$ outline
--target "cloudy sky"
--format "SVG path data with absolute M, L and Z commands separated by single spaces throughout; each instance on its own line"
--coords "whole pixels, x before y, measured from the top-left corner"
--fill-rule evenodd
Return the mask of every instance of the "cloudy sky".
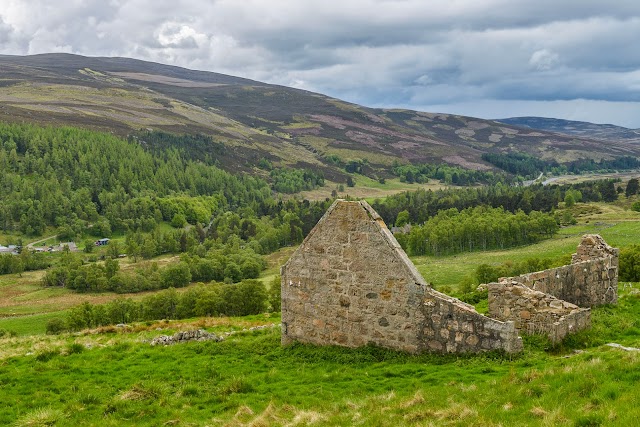
M 34 54 L 48 52 L 66 52 L 92 56 L 124 56 L 234 75 L 311 90 L 368 106 L 411 108 L 426 111 L 448 112 L 487 118 L 532 115 L 590 121 L 640 128 L 640 0 L 210 0 L 0 0 L 0 54 Z

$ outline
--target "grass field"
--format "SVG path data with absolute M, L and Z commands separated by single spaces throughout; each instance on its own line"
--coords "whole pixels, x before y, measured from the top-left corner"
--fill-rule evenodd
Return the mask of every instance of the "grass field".
M 146 340 L 187 326 L 186 322 L 154 324 L 140 330 L 99 332 L 38 338 L 0 338 L 3 347 L 22 348 L 22 354 L 0 357 L 1 424 L 21 426 L 135 426 L 181 425 L 186 426 L 351 425 L 376 426 L 433 425 L 460 426 L 478 425 L 487 426 L 631 426 L 640 414 L 640 352 L 626 351 L 603 345 L 612 340 L 627 346 L 640 345 L 640 298 L 636 295 L 622 296 L 619 307 L 594 310 L 594 329 L 549 352 L 543 341 L 527 339 L 525 352 L 517 357 L 492 354 L 469 356 L 409 355 L 372 347 L 357 350 L 299 345 L 281 348 L 279 328 L 236 334 L 219 343 L 205 342 L 151 348 Z M 223 319 L 207 328 L 220 332 L 237 329 L 236 325 L 271 324 L 277 318 Z M 196 320 L 190 327 L 203 326 Z
M 384 184 L 363 175 L 357 175 L 354 179 L 357 184 L 353 187 L 344 186 L 344 191 L 339 191 L 337 196 L 342 197 L 365 198 L 369 201 L 406 191 L 414 191 L 421 188 L 435 190 L 451 187 L 443 184 L 436 180 L 432 180 L 428 183 L 424 184 L 413 184 L 402 182 L 397 178 L 391 179 L 387 179 Z M 326 181 L 324 186 L 313 190 L 300 193 L 303 198 L 310 200 L 323 200 L 328 197 L 331 197 L 331 192 L 335 189 L 337 189 L 339 184 L 330 181 Z

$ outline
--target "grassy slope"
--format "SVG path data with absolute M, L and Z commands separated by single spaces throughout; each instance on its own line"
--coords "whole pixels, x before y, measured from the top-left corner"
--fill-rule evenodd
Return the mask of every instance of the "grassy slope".
M 393 161 L 419 163 L 443 163 L 474 169 L 490 168 L 481 158 L 482 152 L 525 151 L 540 157 L 564 161 L 625 155 L 639 155 L 640 149 L 632 144 L 611 142 L 604 146 L 600 141 L 523 129 L 492 121 L 460 116 L 404 110 L 372 109 L 309 92 L 206 72 L 199 72 L 147 62 L 118 58 L 91 58 L 62 54 L 51 54 L 25 57 L 0 56 L 0 120 L 33 122 L 54 125 L 69 125 L 103 130 L 124 136 L 146 128 L 179 133 L 202 133 L 212 136 L 216 142 L 225 144 L 225 150 L 217 155 L 221 165 L 231 171 L 256 172 L 252 169 L 265 156 L 277 166 L 302 167 L 322 170 L 329 179 L 343 183 L 347 177 L 343 168 L 326 163 L 324 156 L 336 155 L 344 161 L 367 159 L 370 165 L 369 176 L 390 176 L 388 170 Z
M 525 353 L 516 357 L 493 355 L 467 356 L 411 356 L 375 348 L 354 350 L 331 347 L 296 346 L 281 348 L 278 328 L 235 335 L 223 342 L 190 343 L 163 348 L 151 347 L 142 341 L 177 328 L 171 322 L 160 332 L 155 324 L 136 332 L 119 332 L 79 336 L 46 337 L 29 347 L 31 338 L 5 338 L 2 346 L 23 347 L 22 355 L 0 359 L 0 388 L 4 403 L 0 408 L 0 424 L 26 425 L 149 426 L 162 425 L 348 425 L 381 426 L 416 425 L 552 425 L 633 425 L 640 413 L 640 352 L 628 352 L 601 345 L 611 339 L 626 345 L 640 346 L 640 297 L 624 295 L 617 309 L 601 308 L 594 312 L 594 330 L 575 339 L 573 346 L 589 345 L 582 353 L 562 352 L 558 354 L 544 352 L 536 340 L 527 341 Z M 241 319 L 222 322 L 211 330 L 228 330 Z M 253 318 L 243 324 L 269 323 L 278 320 Z

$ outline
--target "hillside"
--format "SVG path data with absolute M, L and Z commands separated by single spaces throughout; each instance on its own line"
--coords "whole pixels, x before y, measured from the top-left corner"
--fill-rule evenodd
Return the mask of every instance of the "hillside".
M 597 124 L 588 122 L 565 120 L 561 119 L 538 117 L 511 117 L 513 118 L 500 119 L 496 121 L 509 125 L 518 126 L 548 132 L 554 132 L 578 137 L 582 137 L 613 142 L 619 141 L 631 143 L 640 143 L 640 129 L 631 129 L 619 126 L 608 124 Z
M 374 347 L 356 349 L 304 346 L 281 347 L 279 327 L 234 334 L 221 342 L 211 341 L 152 347 L 148 343 L 152 338 L 179 330 L 203 327 L 220 335 L 255 325 L 268 325 L 278 321 L 273 318 L 220 319 L 185 323 L 165 322 L 122 329 L 101 329 L 74 336 L 0 338 L 4 348 L 10 346 L 21 353 L 12 357 L 0 353 L 0 379 L 5 403 L 0 408 L 0 424 L 19 426 L 345 426 L 404 426 L 427 425 L 450 426 L 633 426 L 638 414 L 638 353 L 629 347 L 637 344 L 637 323 L 630 329 L 627 317 L 638 316 L 638 296 L 624 296 L 619 310 L 598 309 L 594 313 L 595 331 L 578 337 L 566 347 L 543 352 L 544 342 L 529 340 L 525 354 L 514 358 L 497 354 L 457 357 L 446 355 L 411 356 Z M 612 341 L 632 351 L 605 345 Z
M 198 71 L 124 58 L 91 58 L 66 54 L 45 54 L 30 56 L 0 56 L 0 120 L 86 127 L 114 133 L 123 136 L 139 135 L 144 143 L 143 131 L 150 129 L 180 134 L 207 134 L 218 144 L 212 152 L 219 165 L 229 170 L 249 171 L 265 157 L 276 166 L 304 167 L 323 171 L 328 178 L 339 181 L 344 178 L 344 165 L 351 160 L 364 161 L 363 173 L 373 177 L 382 176 L 395 161 L 402 163 L 442 163 L 478 170 L 487 170 L 493 167 L 480 158 L 484 152 L 525 151 L 537 157 L 563 162 L 583 158 L 599 159 L 625 155 L 640 156 L 640 147 L 620 141 L 609 142 L 536 130 L 532 131 L 497 122 L 453 115 L 402 110 L 372 109 L 348 103 L 319 94 L 215 73 Z

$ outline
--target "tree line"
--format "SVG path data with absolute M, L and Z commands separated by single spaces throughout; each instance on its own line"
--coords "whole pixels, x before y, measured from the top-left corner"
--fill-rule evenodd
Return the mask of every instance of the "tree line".
M 520 210 L 526 213 L 533 211 L 550 212 L 558 207 L 568 193 L 584 202 L 599 201 L 611 202 L 617 200 L 618 195 L 615 185 L 616 180 L 601 180 L 569 185 L 551 185 L 545 186 L 538 184 L 525 187 L 500 184 L 492 186 L 473 188 L 430 190 L 420 189 L 389 196 L 383 200 L 377 199 L 372 202 L 372 207 L 380 214 L 387 224 L 394 224 L 400 212 L 408 211 L 408 223 L 421 225 L 440 211 L 454 208 L 459 211 L 478 206 L 501 207 L 506 211 L 514 213 Z
M 168 289 L 145 297 L 139 300 L 121 297 L 105 304 L 93 304 L 86 302 L 71 309 L 65 319 L 57 318 L 47 322 L 47 333 L 59 333 L 65 331 L 76 331 L 89 328 L 143 321 L 170 319 L 181 319 L 206 316 L 243 316 L 262 313 L 268 310 L 280 311 L 280 284 L 274 282 L 268 291 L 263 283 L 253 280 L 247 280 L 233 285 L 217 283 L 207 285 L 199 284 L 179 293 L 174 289 Z
M 19 274 L 25 271 L 30 271 L 39 270 L 47 268 L 51 265 L 51 260 L 45 254 L 32 252 L 27 250 L 22 250 L 18 257 L 11 254 L 0 254 L 0 275 L 5 274 Z
M 306 190 L 310 190 L 324 186 L 324 175 L 320 172 L 316 172 L 306 169 L 280 168 L 275 168 L 270 171 L 270 176 L 272 180 L 272 188 L 277 192 L 291 194 Z
M 514 213 L 506 211 L 502 208 L 490 208 L 481 206 L 460 211 L 455 208 L 441 211 L 436 215 L 428 219 L 423 225 L 413 226 L 407 235 L 396 234 L 400 244 L 404 246 L 410 255 L 443 255 L 471 251 L 497 249 L 502 249 L 536 242 L 546 237 L 550 237 L 558 231 L 559 227 L 553 215 L 534 211 L 527 214 L 522 211 Z
M 253 249 L 258 245 L 245 245 L 241 239 L 234 235 L 225 242 L 208 239 L 194 228 L 189 230 L 179 230 L 164 232 L 157 230 L 149 234 L 138 233 L 128 234 L 124 246 L 113 240 L 106 250 L 104 263 L 92 262 L 86 263 L 84 254 L 65 253 L 56 265 L 47 270 L 41 281 L 42 286 L 54 286 L 65 287 L 80 292 L 108 292 L 127 293 L 161 289 L 183 287 L 194 281 L 216 281 L 232 283 L 251 278 L 257 278 L 266 265 L 263 257 Z M 180 260 L 160 268 L 156 262 L 142 263 L 126 270 L 121 270 L 118 256 L 121 250 L 126 250 L 129 256 L 137 263 L 138 258 L 150 259 L 162 253 L 180 254 Z
M 263 255 L 274 251 L 281 247 L 300 243 L 329 207 L 330 200 L 318 202 L 292 200 L 261 204 L 262 217 L 247 207 L 236 212 L 227 211 L 216 216 L 206 228 L 197 223 L 194 227 L 166 230 L 156 227 L 150 231 L 131 231 L 126 234 L 124 243 L 114 239 L 103 249 L 104 263 L 87 263 L 85 254 L 64 253 L 53 267 L 48 270 L 42 280 L 43 286 L 62 286 L 81 292 L 134 292 L 184 286 L 193 281 L 217 281 L 231 283 L 258 277 L 266 265 Z M 163 268 L 148 262 L 121 272 L 118 257 L 125 252 L 135 263 L 140 259 L 149 260 L 163 254 L 181 255 L 179 262 Z M 161 204 L 170 217 L 173 208 Z M 91 253 L 93 246 L 90 240 L 85 249 Z
M 423 164 L 419 165 L 407 164 L 403 165 L 395 162 L 392 168 L 393 174 L 399 177 L 401 182 L 414 183 L 426 183 L 430 179 L 436 179 L 446 184 L 453 185 L 466 186 L 481 183 L 490 185 L 494 185 L 500 182 L 505 183 L 511 183 L 513 179 L 504 174 L 500 174 L 489 171 L 472 170 L 443 164 Z
M 605 172 L 619 170 L 627 170 L 640 168 L 640 159 L 630 156 L 622 156 L 612 159 L 602 159 L 598 161 L 591 159 L 580 159 L 560 164 L 555 159 L 545 160 L 537 158 L 527 153 L 517 152 L 510 152 L 508 153 L 483 153 L 481 158 L 496 167 L 514 175 L 519 175 L 525 178 L 533 178 L 542 172 L 550 172 L 555 175 L 566 174 L 577 174 L 585 172 Z

